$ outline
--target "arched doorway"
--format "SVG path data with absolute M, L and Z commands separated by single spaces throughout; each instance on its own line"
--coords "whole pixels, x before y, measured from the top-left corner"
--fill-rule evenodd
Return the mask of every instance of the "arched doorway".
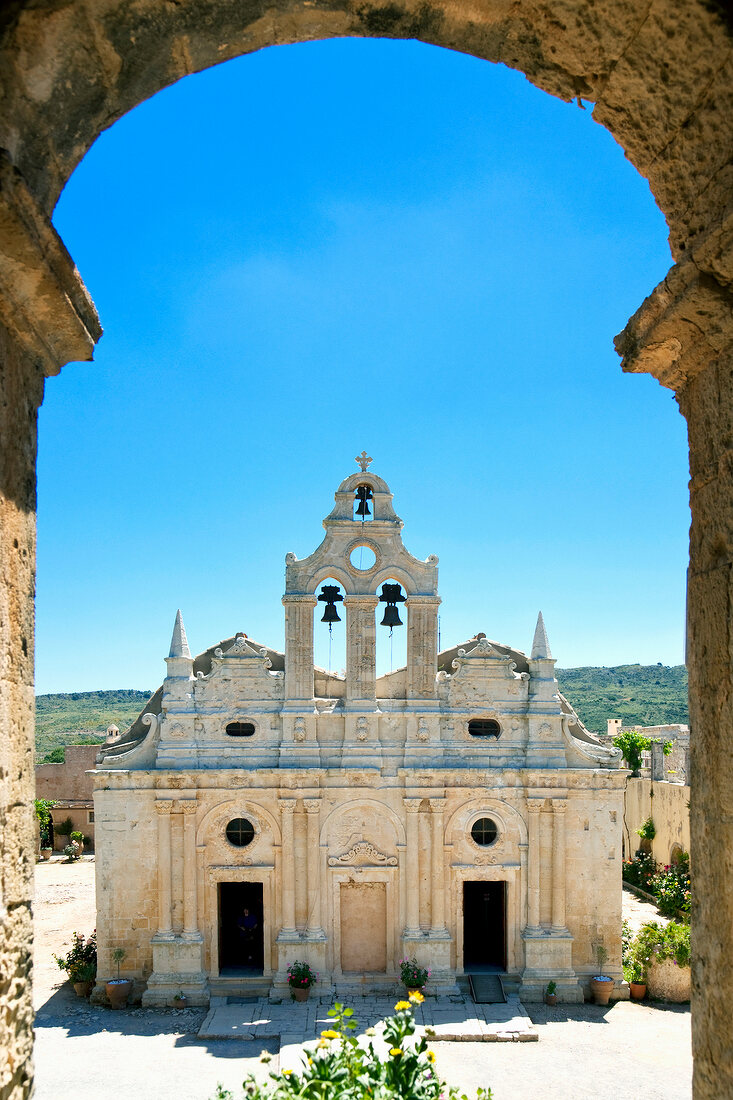
M 197 0 L 171 6 L 162 1 L 145 6 L 120 4 L 95 14 L 79 1 L 61 8 L 18 2 L 0 15 L 3 103 L 0 174 L 1 228 L 5 258 L 0 295 L 3 374 L 0 406 L 3 588 L 0 594 L 0 637 L 5 655 L 3 697 L 8 762 L 3 857 L 7 949 L 17 971 L 27 970 L 30 935 L 29 881 L 32 844 L 30 751 L 32 741 L 35 413 L 42 396 L 44 374 L 55 374 L 68 360 L 88 359 L 101 329 L 78 274 L 47 219 L 65 180 L 98 133 L 140 101 L 183 75 L 265 46 L 315 38 L 357 35 L 420 39 L 520 69 L 539 87 L 567 99 L 581 97 L 596 102 L 595 119 L 608 127 L 649 182 L 668 223 L 676 266 L 631 319 L 617 345 L 628 371 L 648 371 L 675 391 L 689 425 L 692 521 L 688 614 L 693 786 L 693 853 L 699 886 L 694 909 L 698 958 L 694 981 L 695 1096 L 721 1096 L 731 1075 L 725 981 L 705 982 L 707 972 L 722 976 L 733 959 L 733 896 L 717 875 L 733 847 L 733 822 L 728 810 L 733 764 L 724 733 L 731 725 L 732 696 L 728 640 L 733 624 L 730 431 L 731 381 L 731 252 L 728 242 L 731 140 L 730 24 L 726 6 L 689 0 L 683 7 L 671 0 L 611 11 L 577 0 L 559 9 L 513 7 L 479 14 L 473 4 L 335 5 L 323 10 L 301 1 L 243 15 L 240 6 L 223 2 L 213 7 Z M 14 1022 L 0 1040 L 14 1054 L 6 1094 L 22 1095 L 29 1085 L 30 1016 L 28 983 L 18 982 L 7 995 L 6 1019 Z M 16 871 L 17 851 L 27 853 L 22 871 Z M 705 822 L 719 822 L 711 834 Z

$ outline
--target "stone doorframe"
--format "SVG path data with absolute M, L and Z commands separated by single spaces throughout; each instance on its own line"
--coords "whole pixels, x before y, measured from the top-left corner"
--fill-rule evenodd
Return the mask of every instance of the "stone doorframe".
M 204 896 L 204 966 L 210 978 L 219 977 L 219 935 L 218 884 L 224 882 L 249 883 L 262 883 L 263 889 L 263 977 L 272 977 L 274 973 L 272 964 L 273 930 L 277 927 L 274 910 L 276 895 L 274 887 L 275 870 L 274 864 L 235 866 L 209 865 L 206 870 L 206 884 Z
M 394 977 L 396 973 L 396 958 L 398 939 L 397 921 L 399 916 L 397 903 L 398 893 L 398 868 L 362 866 L 358 868 L 328 868 L 329 886 L 327 893 L 327 926 L 333 930 L 327 957 L 333 980 L 341 982 L 353 979 L 353 975 L 343 973 L 341 966 L 341 921 L 340 890 L 342 884 L 351 884 L 384 883 L 386 891 L 386 941 L 387 961 L 385 974 L 378 975 L 383 979 Z
M 460 864 L 453 864 L 450 869 L 451 875 L 451 906 L 453 925 L 455 929 L 455 969 L 458 976 L 465 974 L 463 955 L 464 944 L 463 885 L 466 881 L 506 882 L 506 922 L 505 933 L 507 973 L 518 973 L 524 965 L 521 941 L 521 913 L 522 907 L 521 866 L 516 864 L 480 866 Z

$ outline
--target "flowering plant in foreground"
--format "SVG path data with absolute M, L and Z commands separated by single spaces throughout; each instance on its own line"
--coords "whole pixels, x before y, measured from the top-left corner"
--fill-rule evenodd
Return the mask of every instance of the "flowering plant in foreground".
M 248 1100 L 333 1100 L 337 1097 L 341 1100 L 469 1100 L 465 1095 L 441 1082 L 434 1068 L 435 1054 L 428 1050 L 425 1038 L 414 1039 L 415 1025 L 411 1003 L 422 1003 L 422 995 L 417 993 L 395 1005 L 395 1015 L 387 1018 L 379 1026 L 389 1049 L 385 1058 L 379 1058 L 370 1039 L 367 1045 L 360 1045 L 354 1033 L 357 1027 L 352 1010 L 338 1003 L 328 1013 L 333 1025 L 323 1032 L 315 1050 L 311 1055 L 304 1051 L 303 1070 L 270 1073 L 268 1082 L 259 1085 L 251 1075 L 243 1083 L 244 1097 Z M 232 1100 L 232 1093 L 218 1086 L 215 1100 Z M 478 1088 L 476 1100 L 491 1100 L 491 1089 Z M 376 1030 L 369 1028 L 366 1034 L 373 1036 Z M 262 1060 L 270 1061 L 267 1054 Z
M 88 981 L 94 980 L 97 968 L 96 928 L 86 939 L 82 933 L 76 931 L 72 935 L 72 946 L 65 956 L 59 958 L 56 954 L 52 955 L 60 969 L 66 971 L 71 982 Z
M 296 988 L 307 989 L 318 980 L 318 974 L 315 973 L 307 962 L 296 961 L 288 967 L 288 983 L 291 988 Z

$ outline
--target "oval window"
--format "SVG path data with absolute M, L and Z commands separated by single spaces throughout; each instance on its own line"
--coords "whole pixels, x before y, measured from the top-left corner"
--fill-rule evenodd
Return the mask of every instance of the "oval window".
M 251 822 L 246 819 L 241 818 L 230 821 L 226 828 L 226 839 L 233 845 L 237 847 L 244 847 L 250 844 L 254 838 L 255 832 L 254 828 Z
M 255 734 L 255 727 L 253 723 L 247 722 L 237 722 L 228 723 L 225 731 L 227 735 L 235 737 L 249 737 Z
M 475 719 L 468 722 L 468 731 L 471 736 L 478 737 L 491 737 L 498 738 L 501 732 L 501 728 L 497 720 L 491 719 Z
M 498 830 L 494 820 L 487 818 L 479 818 L 473 825 L 471 829 L 471 836 L 475 843 L 481 846 L 489 846 L 495 841 L 498 834 Z

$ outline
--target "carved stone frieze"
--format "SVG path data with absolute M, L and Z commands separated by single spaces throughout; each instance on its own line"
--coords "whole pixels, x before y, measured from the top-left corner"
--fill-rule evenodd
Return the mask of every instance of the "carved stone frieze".
M 359 841 L 346 852 L 339 856 L 329 856 L 328 865 L 333 867 L 340 866 L 397 866 L 397 856 L 389 856 L 379 850 L 373 845 L 366 841 Z

